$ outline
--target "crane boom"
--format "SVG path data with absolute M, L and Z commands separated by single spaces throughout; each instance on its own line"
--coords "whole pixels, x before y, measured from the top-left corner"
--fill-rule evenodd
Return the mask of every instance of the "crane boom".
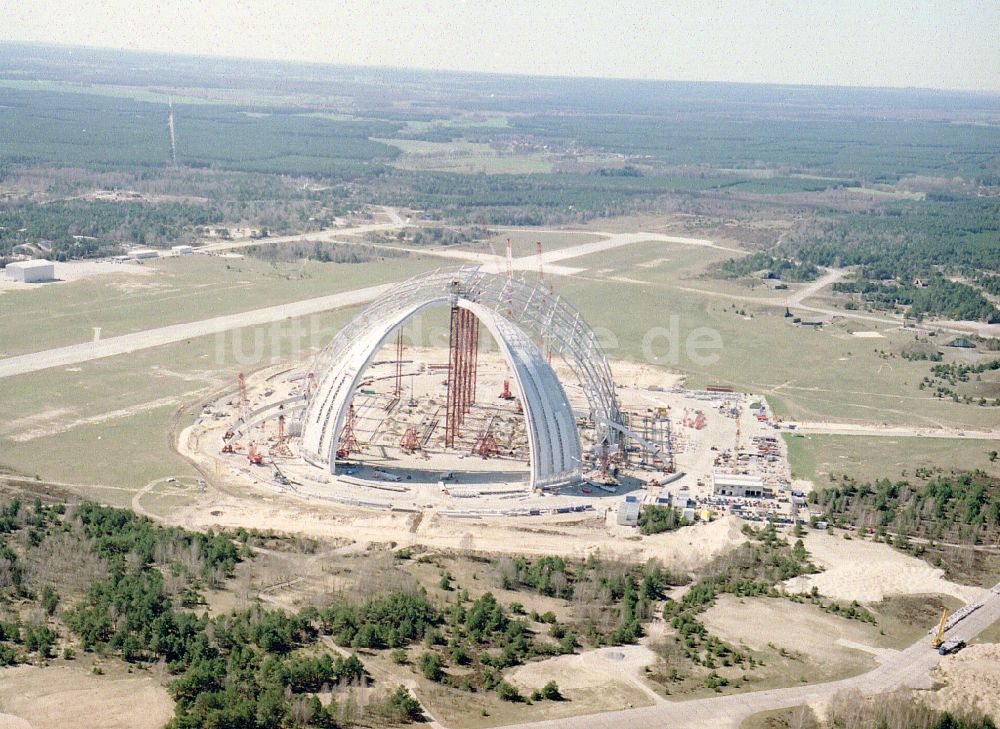
M 930 647 L 937 648 L 942 644 L 945 630 L 946 621 L 948 616 L 948 612 L 947 608 L 943 608 L 939 625 Z

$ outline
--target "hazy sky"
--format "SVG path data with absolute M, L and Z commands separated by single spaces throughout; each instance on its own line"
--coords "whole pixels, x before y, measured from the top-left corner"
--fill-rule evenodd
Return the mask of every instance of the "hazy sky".
M 879 86 L 903 86 L 1000 91 L 1000 0 L 845 0 L 713 2 L 709 0 L 465 0 L 89 0 L 0 0 L 0 39 L 202 54 L 376 65 L 557 75 Z

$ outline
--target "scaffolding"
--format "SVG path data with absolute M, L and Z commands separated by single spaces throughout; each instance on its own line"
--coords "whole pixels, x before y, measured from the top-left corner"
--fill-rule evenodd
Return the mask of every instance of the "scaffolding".
M 245 421 L 249 408 L 249 402 L 246 383 L 246 378 L 244 372 L 239 372 L 237 378 L 239 393 L 239 405 L 240 415 Z
M 343 427 L 337 449 L 336 456 L 339 459 L 345 459 L 349 457 L 350 453 L 357 450 L 358 445 L 355 433 L 355 429 L 357 417 L 353 403 L 348 408 L 347 418 Z
M 479 322 L 475 315 L 468 309 L 453 305 L 451 309 L 449 347 L 449 366 L 448 370 L 445 439 L 445 447 L 454 448 L 466 416 L 475 400 L 477 373 Z
M 278 429 L 276 442 L 269 452 L 272 458 L 276 455 L 289 458 L 292 454 L 288 442 L 289 437 L 286 430 L 286 419 L 284 414 L 280 414 L 277 420 L 277 425 Z
M 397 398 L 402 394 L 402 374 L 403 334 L 402 327 L 400 327 L 397 333 L 396 348 L 395 375 L 395 382 L 394 393 Z
M 474 350 L 478 336 L 470 336 L 466 329 L 476 317 L 490 330 L 507 359 L 518 391 L 516 402 L 528 415 L 533 488 L 551 488 L 578 478 L 581 458 L 577 426 L 558 377 L 548 364 L 542 346 L 547 340 L 550 352 L 563 360 L 588 402 L 589 420 L 596 431 L 595 443 L 606 439 L 611 447 L 623 443 L 626 436 L 610 370 L 598 338 L 575 308 L 541 282 L 487 273 L 476 265 L 425 273 L 392 287 L 343 328 L 317 358 L 312 369 L 317 373 L 317 387 L 310 398 L 302 423 L 301 455 L 313 465 L 335 468 L 333 461 L 347 417 L 348 402 L 362 379 L 362 372 L 373 354 L 409 317 L 429 306 L 442 305 L 474 311 L 470 318 L 453 312 L 450 355 L 458 361 L 449 361 L 450 408 L 444 408 L 446 442 L 457 443 L 464 418 L 475 397 Z

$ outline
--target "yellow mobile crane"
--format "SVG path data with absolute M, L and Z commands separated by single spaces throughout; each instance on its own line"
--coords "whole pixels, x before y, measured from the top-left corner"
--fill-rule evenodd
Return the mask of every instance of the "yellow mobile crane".
M 931 643 L 931 647 L 936 649 L 940 647 L 943 641 L 946 622 L 948 615 L 948 609 L 944 607 L 941 617 L 939 625 L 934 638 Z

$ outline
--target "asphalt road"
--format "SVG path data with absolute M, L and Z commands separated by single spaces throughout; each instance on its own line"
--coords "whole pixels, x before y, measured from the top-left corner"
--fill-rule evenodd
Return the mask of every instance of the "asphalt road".
M 393 284 L 383 284 L 346 292 L 224 316 L 152 329 L 90 342 L 56 348 L 0 360 L 0 379 L 29 373 L 54 367 L 63 367 L 101 358 L 131 353 L 136 351 L 250 326 L 255 326 L 370 302 Z
M 839 692 L 856 690 L 864 694 L 882 693 L 901 688 L 929 688 L 931 684 L 929 672 L 942 658 L 929 645 L 929 637 L 921 637 L 918 643 L 892 655 L 880 665 L 867 673 L 832 682 L 685 701 L 668 701 L 664 699 L 653 706 L 509 726 L 518 729 L 723 729 L 738 727 L 743 719 L 754 713 L 828 700 Z M 957 637 L 968 640 L 1000 618 L 1000 595 L 991 592 L 983 607 L 946 633 L 949 638 Z
M 65 367 L 101 358 L 113 356 L 250 326 L 254 326 L 370 302 L 393 284 L 385 284 L 241 313 L 174 325 L 7 358 L 0 360 L 0 379 L 56 367 Z M 340 235 L 359 235 L 369 231 L 394 229 L 406 225 L 394 211 L 386 210 L 393 222 L 308 234 L 255 240 L 229 241 L 206 246 L 198 250 L 218 252 L 260 243 L 287 243 L 299 240 L 333 239 Z M 709 240 L 676 238 L 654 234 L 606 234 L 608 238 L 544 254 L 552 261 L 564 260 L 602 250 L 649 240 L 671 240 L 697 245 L 713 245 Z M 499 272 L 504 264 L 498 256 L 468 251 L 424 251 L 413 251 L 482 264 L 487 271 Z M 524 256 L 512 261 L 517 270 L 536 270 L 538 256 Z M 548 269 L 550 273 L 568 275 L 583 270 L 551 265 Z

